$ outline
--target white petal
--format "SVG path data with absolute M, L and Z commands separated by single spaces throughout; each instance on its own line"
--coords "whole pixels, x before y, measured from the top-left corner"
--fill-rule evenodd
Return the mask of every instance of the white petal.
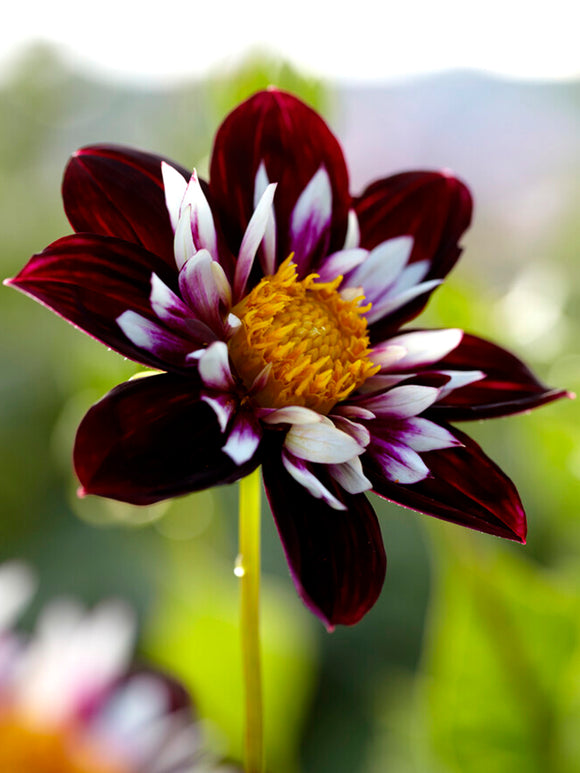
M 314 424 L 322 421 L 322 416 L 315 411 L 301 406 L 287 406 L 276 410 L 264 417 L 263 421 L 270 424 L 278 424 L 282 423 L 297 424 Z
M 254 188 L 253 207 L 255 209 L 267 188 L 270 183 L 263 159 L 259 165 L 255 179 Z
M 363 492 L 372 488 L 372 484 L 366 477 L 363 472 L 362 465 L 359 456 L 340 464 L 328 466 L 329 471 L 333 478 L 350 494 L 358 494 Z
M 380 465 L 385 476 L 393 482 L 404 484 L 412 484 L 425 479 L 431 473 L 419 455 L 413 450 L 407 446 L 393 442 L 388 442 L 380 450 L 374 445 L 371 454 Z
M 287 434 L 284 443 L 285 447 L 297 457 L 309 461 L 327 464 L 344 462 L 362 453 L 364 449 L 354 438 L 333 426 L 331 422 L 322 422 L 315 424 L 293 425 Z
M 187 205 L 183 210 L 178 220 L 175 231 L 174 242 L 174 252 L 176 265 L 179 271 L 184 265 L 197 251 L 193 239 L 191 227 L 191 206 Z
M 392 289 L 392 294 L 398 294 L 422 282 L 431 267 L 431 262 L 426 259 L 420 261 L 416 261 L 406 266 L 397 279 Z
M 154 754 L 151 741 L 155 747 L 161 740 L 156 731 L 156 720 L 169 712 L 167 687 L 158 677 L 147 673 L 136 673 L 117 687 L 108 698 L 103 708 L 95 717 L 92 724 L 91 731 L 102 737 L 104 742 L 115 742 L 120 745 L 131 743 L 132 756 L 140 758 L 145 750 Z M 151 729 L 155 738 L 151 739 Z
M 448 430 L 433 422 L 423 418 L 417 417 L 412 417 L 404 421 L 403 430 L 397 430 L 396 435 L 399 440 L 417 452 L 424 452 L 446 448 L 461 446 L 461 442 L 451 434 Z
M 290 251 L 294 253 L 294 261 L 300 270 L 318 244 L 323 235 L 328 231 L 330 225 L 332 212 L 332 191 L 329 177 L 325 167 L 321 166 L 311 179 L 299 197 L 293 210 L 290 220 Z
M 404 359 L 407 353 L 407 348 L 397 340 L 391 339 L 389 341 L 379 344 L 373 348 L 369 356 L 373 363 L 381 366 L 381 372 L 387 370 L 392 371 L 394 363 L 398 363 Z
M 326 282 L 332 281 L 338 276 L 343 276 L 361 264 L 366 258 L 369 251 L 362 248 L 352 248 L 336 252 L 324 259 L 323 263 L 317 270 L 321 281 Z
M 121 602 L 106 602 L 85 615 L 79 605 L 73 602 L 61 601 L 44 608 L 37 625 L 37 631 L 28 648 L 19 698 L 24 709 L 32 715 L 56 722 L 73 718 L 81 708 L 103 693 L 125 669 L 129 659 L 135 632 L 135 620 L 131 609 Z
M 321 499 L 334 509 L 339 510 L 347 510 L 346 506 L 337 499 L 318 479 L 308 468 L 306 464 L 302 460 L 295 457 L 283 449 L 282 454 L 282 462 L 285 468 L 291 476 L 311 494 L 314 498 Z
M 359 300 L 358 306 L 362 300 L 364 302 L 364 292 L 362 287 L 347 287 L 340 290 L 340 296 L 344 301 L 349 302 Z
M 357 390 L 357 395 L 371 394 L 377 392 L 382 392 L 410 378 L 414 374 L 406 373 L 400 374 L 379 374 L 368 378 Z M 365 407 L 366 405 L 366 398 L 365 400 Z
M 375 418 L 375 414 L 365 408 L 356 405 L 344 404 L 340 404 L 333 409 L 333 416 L 337 415 L 352 419 L 367 420 Z
M 151 277 L 151 290 L 150 301 L 152 309 L 159 318 L 165 321 L 177 319 L 181 320 L 191 315 L 189 308 L 154 272 Z
M 238 414 L 234 420 L 232 428 L 229 434 L 228 439 L 222 450 L 239 466 L 251 459 L 258 447 L 261 439 L 261 432 L 257 423 L 251 420 L 244 414 Z
M 182 202 L 187 188 L 187 182 L 179 171 L 162 160 L 161 167 L 166 207 L 168 211 L 173 231 L 175 232 L 176 230 L 180 215 Z
M 205 402 L 211 407 L 215 414 L 219 424 L 221 432 L 223 433 L 235 411 L 236 407 L 236 403 L 229 394 L 223 394 L 216 396 L 212 396 L 205 394 L 203 394 L 200 399 Z
M 213 259 L 207 250 L 199 250 L 182 268 L 179 275 L 179 285 L 182 296 L 195 312 L 198 317 L 213 329 L 224 329 L 224 313 L 228 313 L 231 302 L 231 288 L 224 271 L 220 264 Z
M 370 443 L 370 434 L 367 428 L 357 422 L 351 420 L 341 415 L 336 415 L 332 414 L 332 420 L 337 429 L 339 429 L 354 438 L 360 446 L 365 447 Z
M 190 225 L 194 243 L 197 249 L 207 249 L 214 259 L 218 260 L 217 237 L 212 212 L 198 179 L 196 171 L 194 170 L 186 190 L 182 204 L 182 211 L 190 204 Z
M 360 243 L 360 229 L 356 212 L 352 209 L 350 209 L 348 215 L 347 231 L 344 244 L 343 249 L 348 249 L 358 247 Z
M 276 267 L 276 223 L 273 209 L 271 209 L 268 216 L 262 245 L 261 264 L 265 276 L 274 274 Z M 266 171 L 264 162 L 262 160 L 256 174 L 253 205 L 255 209 L 266 190 L 270 182 Z
M 192 345 L 192 341 L 185 339 L 181 335 L 174 333 L 137 313 L 132 310 L 127 310 L 118 317 L 116 322 L 126 337 L 136 346 L 154 354 L 161 359 L 168 354 L 181 354 L 185 355 Z
M 236 265 L 234 281 L 234 296 L 237 302 L 244 295 L 247 281 L 254 261 L 257 250 L 265 234 L 268 223 L 272 218 L 272 206 L 274 194 L 277 186 L 273 183 L 267 186 L 247 226 L 240 248 Z
M 223 341 L 218 341 L 213 343 L 208 347 L 200 352 L 195 352 L 194 355 L 199 361 L 199 374 L 206 387 L 216 389 L 222 391 L 230 391 L 234 388 L 235 384 L 230 367 L 227 345 Z
M 406 304 L 415 298 L 427 293 L 431 291 L 442 283 L 442 279 L 434 279 L 422 283 L 407 290 L 398 295 L 392 297 L 389 295 L 374 304 L 370 311 L 366 315 L 367 320 L 370 324 L 393 312 Z
M 381 395 L 370 397 L 361 403 L 364 407 L 376 414 L 377 418 L 384 418 L 403 419 L 420 414 L 429 407 L 438 399 L 439 389 L 432 387 L 416 385 L 403 385 L 392 389 Z
M 456 389 L 478 381 L 483 379 L 487 376 L 484 372 L 477 370 L 468 371 L 444 370 L 433 371 L 448 376 L 450 380 L 440 388 L 440 394 L 439 399 L 441 399 Z
M 400 236 L 382 242 L 369 252 L 367 259 L 351 273 L 346 281 L 347 286 L 363 286 L 366 298 L 372 302 L 379 298 L 397 279 L 408 262 L 413 246 L 413 238 L 409 236 Z
M 456 348 L 462 340 L 463 331 L 459 329 L 441 329 L 410 332 L 392 338 L 385 344 L 381 344 L 373 350 L 372 357 L 373 361 L 378 363 L 374 356 L 375 351 L 380 350 L 380 346 L 401 346 L 405 352 L 404 356 L 388 364 L 388 371 L 395 372 L 418 368 L 438 362 Z

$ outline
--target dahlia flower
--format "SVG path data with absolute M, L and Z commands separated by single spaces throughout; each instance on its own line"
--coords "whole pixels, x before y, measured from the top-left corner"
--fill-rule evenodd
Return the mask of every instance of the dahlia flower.
M 43 610 L 34 633 L 26 639 L 13 628 L 14 621 L 33 590 L 34 583 L 27 567 L 17 562 L 0 564 L 0 770 L 4 773 L 216 773 L 234 773 L 234 768 L 213 762 L 203 749 L 199 727 L 193 720 L 187 694 L 177 683 L 154 671 L 127 671 L 134 635 L 134 622 L 130 610 L 119 602 L 106 602 L 87 613 L 72 601 L 54 601 Z
M 294 96 L 272 89 L 254 95 L 226 117 L 215 138 L 208 182 L 162 157 L 127 148 L 100 145 L 81 149 L 69 161 L 63 183 L 64 208 L 75 233 L 52 243 L 9 282 L 124 356 L 159 372 L 119 385 L 88 411 L 78 430 L 73 456 L 82 491 L 141 505 L 240 479 L 261 465 L 265 488 L 297 591 L 310 609 L 328 626 L 357 623 L 376 601 L 385 577 L 386 557 L 377 520 L 366 492 L 454 523 L 522 542 L 527 531 L 524 510 L 514 485 L 472 439 L 449 423 L 524 412 L 565 394 L 542 384 L 519 359 L 493 343 L 458 329 L 407 328 L 460 256 L 459 239 L 471 221 L 472 199 L 465 185 L 448 172 L 414 171 L 380 179 L 353 198 L 340 145 L 320 116 Z

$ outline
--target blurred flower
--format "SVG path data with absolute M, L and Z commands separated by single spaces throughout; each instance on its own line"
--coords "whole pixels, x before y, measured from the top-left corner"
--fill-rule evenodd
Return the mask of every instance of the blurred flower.
M 211 773 L 234 773 L 234 768 L 215 765 L 202 749 L 199 726 L 193 721 L 187 693 L 177 683 L 154 671 L 127 671 L 134 635 L 134 621 L 130 609 L 119 602 L 106 602 L 87 614 L 75 603 L 67 601 L 54 602 L 44 609 L 33 635 L 27 641 L 13 630 L 12 623 L 32 592 L 34 584 L 28 568 L 16 562 L 0 565 L 0 771 L 7 773 Z
M 340 146 L 322 119 L 294 96 L 271 90 L 256 94 L 227 117 L 216 135 L 208 183 L 156 155 L 110 146 L 84 147 L 70 160 L 63 182 L 64 207 L 76 233 L 51 244 L 9 282 L 127 357 L 163 372 L 120 385 L 89 411 L 77 433 L 74 463 L 84 491 L 140 505 L 238 479 L 262 464 L 265 487 L 296 586 L 305 603 L 329 626 L 355 623 L 373 606 L 384 581 L 386 560 L 378 523 L 365 491 L 446 520 L 522 542 L 526 536 L 525 514 L 513 484 L 472 440 L 447 422 L 507 415 L 541 405 L 565 394 L 542 385 L 518 359 L 494 344 L 459 330 L 400 329 L 420 312 L 461 253 L 457 241 L 470 223 L 472 204 L 468 189 L 449 173 L 409 172 L 373 182 L 358 198 L 349 194 L 347 170 Z

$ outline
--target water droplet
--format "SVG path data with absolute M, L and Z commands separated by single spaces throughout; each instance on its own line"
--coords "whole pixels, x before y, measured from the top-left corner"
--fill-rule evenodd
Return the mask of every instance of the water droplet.
M 245 575 L 245 569 L 243 565 L 243 559 L 241 554 L 238 554 L 235 561 L 234 572 L 235 576 L 240 578 Z

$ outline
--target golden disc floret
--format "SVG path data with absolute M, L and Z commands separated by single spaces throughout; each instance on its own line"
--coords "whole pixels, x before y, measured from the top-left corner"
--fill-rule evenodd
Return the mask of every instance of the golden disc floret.
M 302 280 L 298 279 L 296 267 L 290 257 L 283 262 L 275 275 L 265 277 L 232 311 L 243 322 L 228 344 L 230 356 L 238 376 L 249 390 L 261 373 L 260 387 L 253 396 L 259 406 L 277 408 L 292 405 L 304 406 L 325 414 L 338 402 L 344 399 L 380 368 L 371 362 L 365 313 L 371 305 L 362 306 L 364 295 L 348 300 L 338 293 L 341 275 L 331 282 L 320 282 L 317 274 L 311 274 Z

